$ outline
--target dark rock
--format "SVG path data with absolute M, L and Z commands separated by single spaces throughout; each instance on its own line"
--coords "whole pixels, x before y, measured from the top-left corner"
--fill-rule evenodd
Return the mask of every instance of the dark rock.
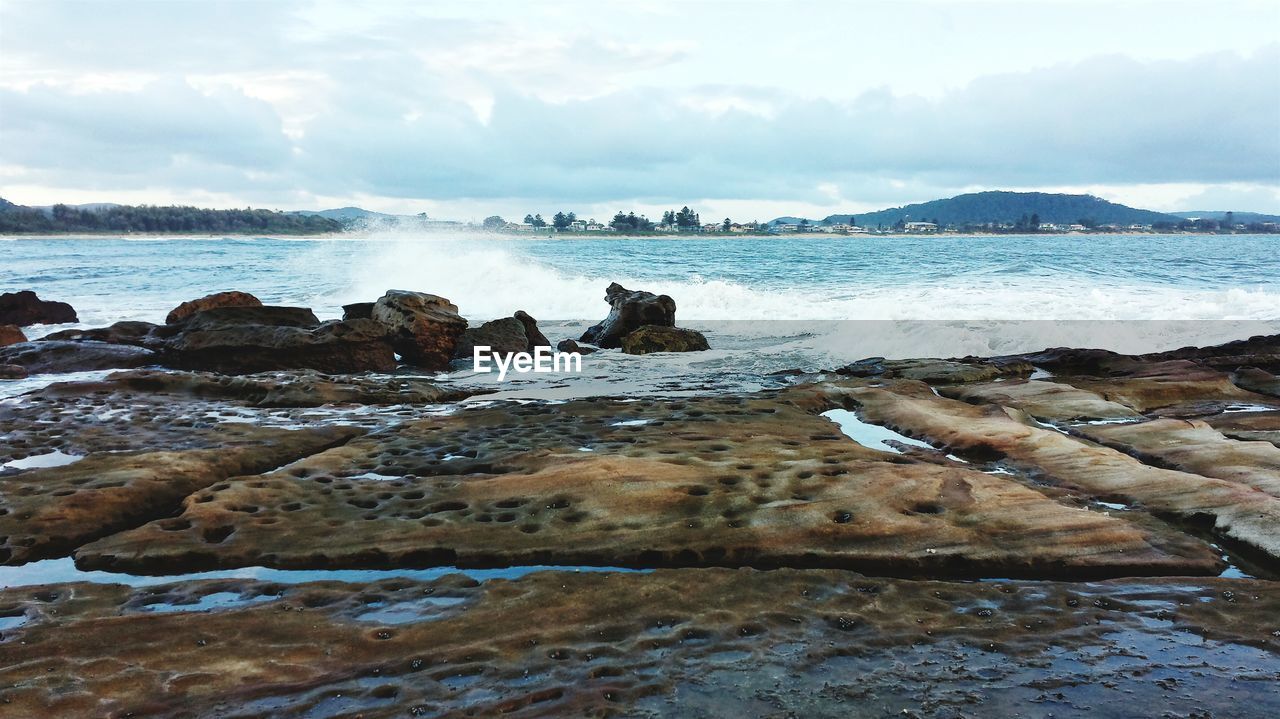
M 1247 390 L 1280 398 L 1280 377 L 1256 367 L 1242 367 L 1231 375 L 1235 385 Z
M 342 306 L 343 312 L 343 320 L 362 319 L 372 319 L 372 311 L 375 303 L 371 302 L 362 302 L 358 303 L 347 304 Z
M 0 348 L 9 345 L 28 341 L 27 338 L 20 328 L 15 325 L 6 325 L 0 325 Z
M 666 295 L 658 295 L 645 291 L 631 291 L 614 282 L 607 288 L 605 300 L 611 305 L 611 311 L 606 319 L 588 329 L 579 340 L 605 348 L 618 348 L 622 346 L 622 338 L 644 325 L 674 327 L 676 304 L 672 298 Z
M 310 311 L 297 308 L 262 307 L 258 308 L 222 308 L 198 312 L 178 325 L 168 326 L 179 330 L 163 344 L 163 363 L 174 368 L 237 374 L 301 368 L 337 373 L 393 370 L 396 366 L 390 334 L 386 326 L 372 320 L 333 321 L 312 326 L 314 318 Z
M 186 318 L 199 311 L 224 307 L 260 307 L 264 305 L 258 298 L 251 294 L 237 291 L 217 292 L 194 300 L 184 302 L 168 313 L 165 320 L 166 324 L 171 324 Z
M 79 330 L 63 330 L 46 336 L 40 341 L 91 341 L 148 347 L 156 344 L 159 340 L 151 336 L 153 332 L 159 326 L 149 322 L 133 321 L 120 321 L 108 327 Z
M 0 324 L 10 324 L 20 326 L 26 326 L 36 324 L 56 324 L 77 322 L 78 318 L 72 306 L 63 302 L 40 300 L 34 291 L 27 291 L 0 294 Z
M 847 376 L 866 378 L 875 377 L 912 379 L 926 382 L 943 384 L 987 381 L 1003 377 L 1017 377 L 1031 374 L 1035 368 L 1032 364 L 1024 361 L 1005 358 L 997 360 L 991 360 L 969 357 L 958 359 L 936 359 L 932 358 L 888 360 L 882 357 L 873 357 L 860 360 L 836 369 L 835 373 Z
M 640 355 L 658 352 L 681 352 L 702 351 L 710 349 L 708 342 L 703 334 L 691 329 L 662 326 L 646 325 L 626 335 L 622 340 L 622 350 L 628 354 Z
M 28 371 L 22 366 L 11 364 L 0 364 L 0 380 L 6 380 L 23 379 L 29 376 Z
M 556 347 L 558 351 L 568 353 L 574 353 L 582 355 L 587 355 L 599 351 L 599 348 L 589 345 L 581 343 L 571 339 L 564 339 Z
M 515 312 L 514 317 L 523 324 L 526 336 L 528 339 L 528 351 L 531 352 L 538 347 L 551 347 L 550 341 L 540 330 L 537 325 L 537 320 L 521 309 Z
M 110 369 L 125 369 L 145 366 L 156 362 L 155 353 L 145 348 L 96 342 L 46 341 L 37 341 L 14 344 L 0 349 L 0 364 L 20 365 L 30 374 L 56 373 Z
M 463 332 L 454 349 L 454 358 L 472 358 L 475 346 L 488 346 L 492 355 L 505 355 L 530 351 L 530 343 L 525 330 L 525 325 L 516 317 L 508 317 L 487 322 L 478 327 L 469 328 Z
M 372 320 L 389 328 L 393 347 L 407 363 L 427 369 L 437 370 L 447 368 L 460 337 L 467 328 L 467 321 L 458 314 L 458 308 L 446 299 L 431 294 L 391 289 L 375 303 L 371 313 Z

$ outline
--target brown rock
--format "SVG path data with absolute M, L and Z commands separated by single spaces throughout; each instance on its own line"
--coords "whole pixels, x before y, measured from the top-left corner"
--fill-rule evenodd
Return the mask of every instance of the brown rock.
M 973 358 L 954 360 L 929 358 L 921 359 L 903 359 L 887 360 L 881 356 L 857 361 L 836 369 L 835 373 L 848 376 L 868 378 L 873 377 L 911 379 L 936 384 L 944 384 L 989 381 L 1001 378 L 1025 376 L 1031 374 L 1035 368 L 1028 363 L 1017 360 L 988 360 Z
M 371 302 L 362 302 L 343 305 L 343 320 L 362 319 L 372 319 L 372 311 L 375 303 Z
M 211 309 L 226 307 L 260 307 L 264 305 L 258 298 L 251 294 L 238 291 L 228 291 L 210 294 L 194 300 L 183 302 L 167 314 L 165 324 L 172 324 L 187 318 L 196 312 Z
M 1218 556 L 1196 540 L 1059 503 L 1009 478 L 937 463 L 862 447 L 816 413 L 830 406 L 822 393 L 799 389 L 787 395 L 669 401 L 578 400 L 562 404 L 505 404 L 399 425 L 256 478 L 211 488 L 191 496 L 177 521 L 153 523 L 106 538 L 77 551 L 80 566 L 126 571 L 161 572 L 260 565 L 294 568 L 454 565 L 835 566 L 911 575 L 1040 576 L 1218 572 Z M 204 535 L 229 527 L 235 531 L 226 541 L 207 542 Z
M 72 306 L 64 302 L 40 300 L 35 292 L 29 290 L 9 293 L 0 293 L 0 325 L 16 325 L 20 327 L 37 324 L 57 324 L 78 322 L 78 318 Z
M 1127 406 L 1103 399 L 1100 395 L 1064 384 L 1037 380 L 1016 380 L 941 386 L 937 391 L 944 396 L 973 404 L 998 404 L 1019 409 L 1039 419 L 1049 421 L 1064 421 L 1084 419 L 1128 419 L 1142 416 Z
M 44 336 L 41 341 L 89 341 L 131 345 L 153 348 L 159 344 L 159 340 L 154 337 L 153 333 L 159 326 L 149 322 L 133 321 L 121 321 L 104 328 L 63 330 Z
M 551 343 L 538 327 L 537 320 L 521 309 L 515 312 L 514 317 L 523 324 L 528 342 L 528 351 L 532 352 L 538 347 L 551 347 Z
M 199 311 L 176 324 L 167 326 L 161 354 L 164 365 L 180 369 L 213 371 L 228 374 L 240 374 L 291 369 L 312 369 L 324 372 L 342 373 L 392 370 L 396 367 L 390 334 L 385 326 L 372 320 L 335 321 L 320 324 L 308 309 L 283 307 L 230 307 Z
M 937 396 L 922 382 L 898 381 L 885 388 L 858 386 L 832 390 L 835 395 L 849 398 L 868 420 L 967 456 L 994 457 L 1050 482 L 1087 491 L 1100 498 L 1120 497 L 1141 503 L 1148 510 L 1190 518 L 1211 517 L 1218 533 L 1249 545 L 1273 557 L 1280 557 L 1280 500 L 1251 487 L 1214 478 L 1149 466 L 1123 453 L 1081 441 L 1054 430 L 1036 426 L 1021 412 L 993 405 L 975 406 Z
M 622 349 L 625 354 L 641 355 L 659 352 L 689 352 L 710 350 L 709 344 L 702 333 L 691 329 L 647 325 L 639 328 L 622 338 Z
M 460 337 L 467 327 L 467 321 L 458 315 L 457 307 L 444 298 L 424 293 L 396 290 L 390 290 L 376 302 L 371 314 L 373 319 L 390 329 L 395 350 L 407 363 L 431 370 L 439 370 L 447 368 Z
M 28 341 L 25 335 L 17 325 L 0 325 L 0 347 L 4 347 L 9 345 Z
M 611 283 L 607 289 L 605 300 L 612 307 L 606 319 L 588 329 L 578 341 L 590 343 L 606 349 L 621 347 L 623 337 L 645 325 L 675 327 L 676 302 L 668 295 L 655 295 L 651 292 L 628 290 L 617 283 Z
M 80 544 L 141 523 L 171 515 L 186 495 L 231 477 L 262 472 L 345 441 L 358 432 L 350 429 L 329 428 L 293 432 L 260 427 L 255 433 L 257 442 L 209 450 L 92 455 L 66 465 L 22 471 L 16 474 L 0 474 L 0 491 L 4 512 L 0 514 L 0 564 L 20 564 L 48 557 L 64 556 Z M 208 540 L 220 529 L 206 534 Z
M 7 364 L 0 364 L 0 380 L 4 380 L 23 379 L 29 376 L 28 371 L 23 367 L 19 365 Z
M 524 324 L 517 318 L 509 317 L 486 322 L 480 326 L 467 328 L 459 338 L 453 352 L 454 358 L 469 359 L 473 358 L 474 348 L 480 346 L 490 347 L 489 352 L 495 355 L 506 355 L 530 351 L 530 342 L 527 336 Z
M 1243 441 L 1228 438 L 1203 421 L 1191 420 L 1161 419 L 1145 422 L 1105 425 L 1087 425 L 1076 429 L 1081 435 L 1135 457 L 1146 463 L 1240 483 L 1280 498 L 1280 448 L 1266 441 Z
M 1280 673 L 1280 640 L 1271 634 L 1280 611 L 1280 583 L 1255 580 L 1207 579 L 1117 580 L 1093 583 L 951 582 L 891 580 L 838 571 L 681 569 L 640 574 L 553 571 L 482 581 L 456 574 L 425 582 L 396 578 L 366 583 L 320 582 L 292 585 L 249 579 L 217 579 L 133 588 L 120 584 L 67 584 L 0 589 L 0 603 L 11 622 L 0 648 L 5 710 L 14 717 L 237 716 L 509 716 L 513 717 L 652 716 L 663 717 L 848 716 L 873 703 L 879 715 L 954 716 L 1004 716 L 1033 697 L 1057 707 L 1092 707 L 1114 715 L 1271 716 L 1280 708 L 1271 679 Z M 1121 697 L 1106 712 L 1098 697 Z
M 582 355 L 590 354 L 599 351 L 599 348 L 570 339 L 566 339 L 559 342 L 556 347 L 558 351 L 566 353 L 574 353 Z

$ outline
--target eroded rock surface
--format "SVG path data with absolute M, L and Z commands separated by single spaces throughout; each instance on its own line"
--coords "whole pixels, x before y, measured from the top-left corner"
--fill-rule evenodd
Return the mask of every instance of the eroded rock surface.
M 425 293 L 391 289 L 375 303 L 371 311 L 372 319 L 390 330 L 394 347 L 407 363 L 427 369 L 440 370 L 448 367 L 459 339 L 467 328 L 468 322 L 458 314 L 458 308 L 445 298 Z
M 1088 584 L 1018 582 L 970 583 L 890 580 L 837 571 L 685 569 L 643 574 L 540 572 L 515 580 L 476 581 L 456 574 L 426 583 L 397 578 L 369 584 L 315 583 L 290 586 L 244 579 L 200 581 L 137 589 L 116 585 L 63 584 L 0 591 L 0 613 L 13 620 L 0 642 L 0 702 L 12 716 L 100 717 L 105 716 L 243 717 L 564 716 L 1001 716 L 1028 709 L 1057 716 L 1152 715 L 1270 717 L 1280 710 L 1275 684 L 1280 680 L 1280 594 L 1275 583 L 1246 580 L 1118 580 Z
M 693 565 L 838 566 L 901 574 L 1055 576 L 1217 572 L 1220 560 L 1198 540 L 1064 504 L 1008 477 L 980 472 L 940 457 L 926 461 L 861 446 L 817 413 L 830 406 L 825 390 L 801 388 L 780 397 L 769 395 L 677 401 L 581 400 L 558 405 L 505 404 L 399 425 L 246 482 L 219 484 L 186 499 L 181 517 L 110 536 L 77 552 L 77 564 L 87 567 L 154 572 L 255 565 L 295 568 L 440 565 L 577 564 L 648 567 Z
M 227 478 L 262 472 L 341 443 L 358 433 L 350 428 L 326 428 L 291 431 L 245 426 L 235 434 L 227 433 L 218 448 L 174 452 L 100 453 L 85 457 L 67 456 L 62 465 L 0 473 L 0 564 L 19 564 L 46 557 L 63 556 L 82 543 L 173 513 L 185 496 Z
M 1070 385 L 1047 381 L 1012 379 L 1000 382 L 948 385 L 937 390 L 943 396 L 973 404 L 997 404 L 1020 409 L 1040 420 L 1063 421 L 1083 419 L 1131 419 L 1143 416 L 1130 407 L 1105 399 L 1097 393 L 1079 389 Z
M 1150 510 L 1177 515 L 1189 519 L 1211 517 L 1217 532 L 1280 559 L 1280 500 L 1247 484 L 1155 467 L 1113 449 L 1083 442 L 1060 431 L 1038 425 L 1021 412 L 994 405 L 975 406 L 937 396 L 923 383 L 899 381 L 885 387 L 853 386 L 832 390 L 856 403 L 860 414 L 873 421 L 956 452 L 974 456 L 997 457 L 1049 482 L 1077 487 L 1102 497 L 1121 497 L 1140 503 Z

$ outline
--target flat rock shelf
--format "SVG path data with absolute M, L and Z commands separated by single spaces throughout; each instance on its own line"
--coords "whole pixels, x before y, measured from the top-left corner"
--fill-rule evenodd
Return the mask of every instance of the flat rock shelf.
M 483 397 L 443 376 L 405 370 L 347 375 L 300 369 L 241 375 L 140 368 L 53 384 L 0 401 L 0 600 L 0 717 L 562 717 L 1089 716 L 1270 717 L 1280 713 L 1280 384 L 1280 337 L 1258 337 L 1227 345 L 1143 356 L 1063 348 L 1017 357 L 858 361 L 827 373 L 789 372 L 760 392 L 639 389 L 630 396 Z

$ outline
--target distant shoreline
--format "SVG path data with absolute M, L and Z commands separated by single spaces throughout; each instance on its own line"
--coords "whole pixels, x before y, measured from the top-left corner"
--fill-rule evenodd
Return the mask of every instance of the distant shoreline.
M 798 232 L 778 233 L 669 233 L 665 232 L 627 233 L 580 231 L 559 233 L 522 233 L 459 229 L 455 230 L 425 230 L 417 232 L 394 232 L 386 234 L 347 231 L 317 234 L 203 233 L 110 233 L 0 234 L 0 241 L 99 240 L 147 240 L 170 239 L 199 240 L 250 239 L 279 240 L 395 240 L 411 234 L 415 238 L 445 237 L 463 235 L 486 239 L 551 241 L 575 239 L 609 240 L 642 239 L 710 240 L 715 239 L 764 239 L 784 241 L 795 238 L 830 239 L 916 238 L 1021 237 L 1043 237 L 1047 238 L 1109 236 L 1156 237 L 1181 236 L 1269 236 L 1277 233 L 1239 231 L 1231 232 L 1209 231 L 1092 231 L 1019 233 L 1015 232 L 890 232 L 854 233 Z

